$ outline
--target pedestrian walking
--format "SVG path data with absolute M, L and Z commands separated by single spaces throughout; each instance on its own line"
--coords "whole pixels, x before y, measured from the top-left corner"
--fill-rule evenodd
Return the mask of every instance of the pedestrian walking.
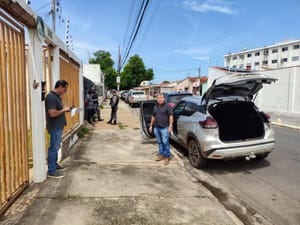
M 60 172 L 67 170 L 66 168 L 61 166 L 57 163 L 58 157 L 58 151 L 60 148 L 62 139 L 62 135 L 63 129 L 66 124 L 65 112 L 69 112 L 73 108 L 70 106 L 64 106 L 62 102 L 61 96 L 66 93 L 69 85 L 67 81 L 63 80 L 58 80 L 55 85 L 54 90 L 48 93 L 45 99 L 46 122 L 46 126 L 48 131 L 50 135 L 50 145 L 48 151 L 48 177 L 55 178 L 63 178 L 64 174 Z
M 166 105 L 165 99 L 163 94 L 158 94 L 157 97 L 157 104 L 154 106 L 150 124 L 149 131 L 151 134 L 153 130 L 157 141 L 159 153 L 156 159 L 154 160 L 159 161 L 165 160 L 164 161 L 164 165 L 168 165 L 170 161 L 170 153 L 169 134 L 172 130 L 173 120 L 173 111 L 171 107 L 167 104 Z
M 117 124 L 117 113 L 119 100 L 119 96 L 117 95 L 116 90 L 112 90 L 112 96 L 110 100 L 111 112 L 110 120 L 106 123 L 110 124 L 115 125 Z
M 103 121 L 103 119 L 101 119 L 101 114 L 99 104 L 99 98 L 96 90 L 95 87 L 93 87 L 91 88 L 92 92 L 92 100 L 94 104 L 94 108 L 98 121 Z M 96 120 L 93 114 L 93 122 L 96 122 Z

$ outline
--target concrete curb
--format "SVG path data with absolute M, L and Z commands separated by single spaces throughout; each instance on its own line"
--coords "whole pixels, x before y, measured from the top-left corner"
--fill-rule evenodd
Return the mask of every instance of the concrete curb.
M 300 130 L 300 127 L 297 126 L 284 124 L 275 122 L 271 122 L 272 125 L 282 127 L 293 129 L 298 130 Z

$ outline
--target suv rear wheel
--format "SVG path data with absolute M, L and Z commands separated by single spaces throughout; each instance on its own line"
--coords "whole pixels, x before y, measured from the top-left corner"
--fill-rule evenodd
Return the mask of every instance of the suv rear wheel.
M 188 144 L 188 148 L 189 160 L 193 167 L 197 168 L 201 168 L 205 167 L 207 163 L 207 159 L 205 159 L 202 155 L 199 143 L 192 138 L 192 139 L 189 140 Z

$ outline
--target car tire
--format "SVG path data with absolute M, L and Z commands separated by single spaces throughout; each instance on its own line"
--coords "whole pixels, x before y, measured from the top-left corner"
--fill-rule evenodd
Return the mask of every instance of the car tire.
M 189 160 L 192 166 L 199 169 L 205 167 L 207 163 L 207 159 L 202 156 L 202 154 L 199 143 L 192 138 L 192 139 L 189 140 L 188 145 L 188 150 Z

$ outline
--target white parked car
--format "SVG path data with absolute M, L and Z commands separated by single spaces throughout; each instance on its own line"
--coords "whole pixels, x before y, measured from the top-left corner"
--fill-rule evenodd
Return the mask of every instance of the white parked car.
M 192 165 L 197 168 L 205 167 L 207 163 L 207 159 L 219 159 L 226 160 L 238 158 L 244 158 L 248 160 L 255 158 L 264 159 L 274 148 L 275 143 L 273 130 L 270 124 L 270 116 L 259 110 L 252 100 L 254 95 L 263 87 L 263 84 L 269 84 L 277 80 L 261 74 L 238 74 L 225 76 L 215 80 L 212 85 L 203 96 L 184 97 L 173 109 L 174 117 L 173 132 L 170 136 L 170 138 L 188 150 L 189 159 Z M 150 138 L 155 136 L 148 132 L 149 125 L 153 107 L 156 102 L 144 102 L 141 105 L 141 121 L 143 136 Z

